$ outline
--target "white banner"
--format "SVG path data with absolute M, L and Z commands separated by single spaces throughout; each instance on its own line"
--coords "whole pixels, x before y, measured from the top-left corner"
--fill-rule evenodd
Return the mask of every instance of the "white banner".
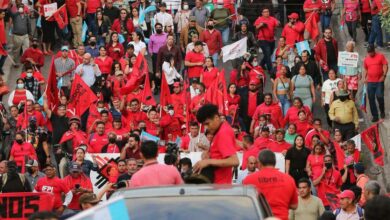
M 44 12 L 44 16 L 47 17 L 49 17 L 53 15 L 57 10 L 57 3 L 50 3 L 52 4 L 47 4 L 43 5 Z
M 351 67 L 357 67 L 358 65 L 359 58 L 359 54 L 356 52 L 349 52 L 343 51 L 338 53 L 338 66 Z
M 235 59 L 240 57 L 244 55 L 247 51 L 247 37 L 244 38 L 229 45 L 227 45 L 222 48 L 223 62 L 227 62 L 229 60 Z

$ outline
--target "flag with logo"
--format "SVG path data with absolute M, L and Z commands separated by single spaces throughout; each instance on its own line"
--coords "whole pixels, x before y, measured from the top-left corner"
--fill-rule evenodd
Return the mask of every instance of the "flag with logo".
M 384 165 L 384 151 L 381 142 L 378 128 L 378 124 L 376 123 L 361 133 L 361 137 L 363 141 L 366 145 L 367 147 L 370 151 L 374 158 L 374 162 L 378 165 L 383 167 Z
M 58 25 L 58 26 L 61 30 L 65 28 L 68 24 L 68 17 L 66 8 L 66 4 L 64 4 L 64 5 L 54 12 L 50 18 L 49 17 L 48 21 L 56 21 Z
M 76 114 L 76 115 L 81 116 L 91 105 L 93 103 L 98 100 L 97 96 L 95 94 L 90 88 L 83 80 L 78 74 L 75 74 L 74 80 L 72 84 L 71 92 L 69 100 L 69 107 L 71 108 L 75 108 Z
M 141 82 L 143 79 L 144 75 L 148 74 L 148 69 L 147 62 L 144 56 L 140 53 L 139 53 L 134 64 L 132 73 L 129 80 L 127 81 L 126 86 L 120 89 L 120 94 L 122 95 L 126 95 L 130 93 L 141 84 Z
M 316 39 L 318 37 L 319 33 L 318 20 L 315 18 L 318 17 L 314 14 L 317 12 L 312 12 L 312 13 L 306 21 L 305 24 L 305 29 L 309 34 L 312 40 Z
M 227 62 L 228 60 L 232 60 L 240 57 L 244 55 L 247 51 L 247 37 L 244 38 L 236 42 L 229 45 L 227 45 L 222 48 L 223 62 Z

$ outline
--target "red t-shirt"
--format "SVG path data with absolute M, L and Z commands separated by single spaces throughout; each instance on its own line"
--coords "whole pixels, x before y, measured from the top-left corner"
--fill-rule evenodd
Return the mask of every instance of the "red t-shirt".
M 364 13 L 371 13 L 370 0 L 363 0 L 359 1 L 361 2 L 361 12 Z
M 293 106 L 289 108 L 284 119 L 285 126 L 287 124 L 294 124 L 298 122 L 299 120 L 298 113 L 300 110 L 304 110 L 306 114 L 308 121 L 310 121 L 312 117 L 312 114 L 309 108 L 310 107 L 304 106 L 302 108 L 298 108 L 294 106 Z
M 97 8 L 101 7 L 101 1 L 99 0 L 87 0 L 86 4 L 87 6 L 87 11 L 85 11 L 89 14 L 96 13 Z
M 156 163 L 150 164 L 145 166 L 140 170 L 133 175 L 130 181 L 130 187 L 134 188 L 137 187 L 155 186 L 164 185 L 179 185 L 184 183 L 176 167 L 170 165 L 160 164 Z
M 368 55 L 366 57 L 364 60 L 364 67 L 367 71 L 367 82 L 380 82 L 381 75 L 382 77 L 383 75 L 383 65 L 387 65 L 389 63 L 388 62 L 383 54 L 376 52 L 374 56 L 372 57 Z
M 324 154 L 318 155 L 310 154 L 308 158 L 307 159 L 307 164 L 310 165 L 311 169 L 312 175 L 310 176 L 312 180 L 314 180 L 318 178 L 322 173 L 324 165 Z
M 247 166 L 247 159 L 251 156 L 255 156 L 253 157 L 258 158 L 259 152 L 267 148 L 272 141 L 270 138 L 266 137 L 258 137 L 255 141 L 252 147 L 253 148 L 251 148 L 245 152 L 244 151 L 241 168 L 243 170 L 245 170 Z
M 92 133 L 89 138 L 89 144 L 90 148 L 88 148 L 88 152 L 91 153 L 101 153 L 102 148 L 107 144 L 108 144 L 108 138 L 107 134 L 99 135 L 96 133 Z
M 54 196 L 54 209 L 57 209 L 62 206 L 62 193 L 66 194 L 70 191 L 68 187 L 66 185 L 63 180 L 62 180 L 57 177 L 50 179 L 46 177 L 45 177 L 38 180 L 35 189 L 38 192 L 45 192 L 52 193 Z
M 254 26 L 256 26 L 262 23 L 266 24 L 266 26 L 261 27 L 258 32 L 258 37 L 257 35 L 258 40 L 274 41 L 275 34 L 275 30 L 278 24 L 278 20 L 275 18 L 271 16 L 270 16 L 266 18 L 262 16 L 260 16 L 255 22 Z
M 231 156 L 236 154 L 235 144 L 235 138 L 233 130 L 227 122 L 223 122 L 214 137 L 210 147 L 210 159 L 225 159 Z M 214 172 L 214 184 L 232 184 L 232 167 L 217 167 Z
M 211 32 L 211 34 L 209 30 L 205 30 L 201 33 L 200 37 L 200 41 L 204 42 L 206 43 L 209 50 L 209 52 L 210 56 L 211 56 L 216 53 L 219 53 L 222 47 L 223 47 L 222 38 L 221 32 L 215 29 Z
M 29 124 L 29 120 L 31 117 L 35 117 L 36 121 L 38 127 L 42 127 L 46 125 L 45 119 L 44 118 L 41 112 L 40 112 L 33 110 L 33 112 L 31 113 L 27 112 L 27 118 L 23 117 L 26 115 L 22 114 L 19 114 L 18 116 L 17 123 L 17 127 L 22 127 L 22 129 L 25 129 L 25 126 Z
M 70 175 L 66 176 L 63 180 L 65 184 L 68 189 L 75 189 L 76 184 L 79 184 L 81 188 L 91 190 L 93 189 L 93 187 L 90 179 L 83 174 L 78 178 L 74 178 L 71 176 Z M 80 210 L 79 197 L 84 193 L 74 193 L 73 196 L 72 200 L 68 206 L 69 209 L 76 210 Z
M 15 161 L 17 165 L 18 166 L 22 167 L 22 171 L 24 171 L 24 165 L 25 157 L 27 157 L 30 159 L 37 159 L 36 151 L 35 150 L 31 143 L 25 142 L 21 145 L 15 142 L 14 143 L 11 149 L 10 156 L 13 156 Z
M 186 102 L 185 98 L 185 94 L 184 93 L 174 94 L 176 93 L 172 94 L 171 93 L 172 104 L 174 108 L 174 110 L 176 114 L 183 115 L 184 111 L 184 105 Z
M 311 151 L 312 137 L 315 135 L 319 135 L 321 139 L 322 142 L 324 142 L 324 141 L 317 131 L 315 129 L 311 129 L 313 130 L 310 130 L 307 134 L 305 138 L 305 146 L 309 148 Z M 330 139 L 330 135 L 329 131 L 325 130 L 322 130 L 322 134 L 328 139 Z
M 209 72 L 207 69 L 203 71 L 201 75 L 203 76 L 202 82 L 205 86 L 207 90 L 212 84 L 217 77 L 218 76 L 218 72 L 219 72 L 217 68 L 213 67 L 215 68 L 212 68 Z
M 203 62 L 205 58 L 203 53 L 198 53 L 191 51 L 187 53 L 185 57 L 185 61 L 191 62 L 192 63 Z M 201 66 L 190 66 L 192 67 L 188 67 L 188 77 L 191 78 L 196 77 L 200 77 L 201 71 L 202 73 L 203 67 Z
M 1 20 L 0 21 L 0 43 L 1 45 L 6 44 L 7 44 L 6 35 L 4 21 L 4 19 L 3 19 Z
M 311 9 L 316 8 L 320 9 L 322 8 L 322 4 L 320 0 L 319 2 L 318 0 L 314 3 L 313 4 L 312 0 L 306 0 L 304 3 L 303 8 L 306 9 Z M 311 16 L 314 18 L 312 19 L 316 19 L 314 20 L 319 21 L 320 16 L 318 12 L 314 12 L 310 11 L 312 12 L 306 12 L 305 14 L 305 18 L 308 19 L 310 18 L 308 17 L 310 17 L 313 12 L 315 14 Z
M 99 68 L 103 75 L 104 74 L 110 74 L 112 65 L 113 64 L 113 60 L 112 58 L 107 56 L 104 60 L 100 57 L 95 58 L 94 62 L 98 65 Z
M 256 109 L 253 115 L 253 117 L 255 120 L 259 120 L 259 117 L 264 114 L 270 114 L 271 116 L 270 122 L 276 127 L 274 128 L 278 128 L 282 126 L 283 116 L 281 109 L 281 107 L 276 103 L 272 103 L 269 105 L 264 104 L 266 103 L 261 103 Z
M 306 121 L 298 121 L 295 123 L 297 130 L 296 128 L 296 133 L 302 135 L 304 138 L 307 135 L 308 131 L 312 129 L 313 128 L 311 124 Z
M 249 91 L 248 98 L 248 113 L 247 111 L 248 116 L 252 117 L 254 115 L 257 105 L 257 92 L 253 92 Z
M 264 168 L 248 176 L 243 180 L 243 185 L 253 185 L 257 188 L 258 192 L 263 194 L 268 202 L 274 215 L 275 216 L 284 220 L 288 220 L 289 206 L 298 204 L 298 197 L 294 179 L 290 176 L 281 172 L 274 168 Z
M 68 13 L 69 11 L 69 16 L 70 18 L 74 18 L 77 17 L 78 13 L 78 9 L 77 4 L 78 2 L 79 4 L 80 0 L 66 0 L 66 6 Z M 80 14 L 82 11 L 83 10 L 80 10 Z
M 284 141 L 280 143 L 279 143 L 276 141 L 272 141 L 272 142 L 268 144 L 268 149 L 275 153 L 282 153 L 283 151 L 287 151 L 291 146 L 292 145 Z

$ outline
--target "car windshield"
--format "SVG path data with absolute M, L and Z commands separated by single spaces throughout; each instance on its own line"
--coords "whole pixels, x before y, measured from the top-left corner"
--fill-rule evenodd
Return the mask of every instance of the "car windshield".
M 195 220 L 218 219 L 235 219 L 246 220 L 261 219 L 256 209 L 255 203 L 248 197 L 238 196 L 184 196 L 182 197 L 140 198 L 136 198 L 126 199 L 129 215 L 131 220 L 146 219 L 173 220 L 171 219 L 178 220 L 182 219 L 189 220 L 193 219 Z

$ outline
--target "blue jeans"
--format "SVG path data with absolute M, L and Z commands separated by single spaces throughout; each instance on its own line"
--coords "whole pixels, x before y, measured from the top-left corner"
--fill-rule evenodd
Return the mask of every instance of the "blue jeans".
M 214 65 L 215 66 L 217 67 L 218 65 L 218 55 L 219 57 L 218 53 L 215 53 L 211 55 L 212 59 L 213 59 Z
M 285 116 L 287 112 L 287 111 L 290 107 L 290 100 L 289 100 L 287 95 L 277 95 L 277 99 L 278 97 L 280 104 L 281 102 L 281 107 L 283 114 L 283 116 Z
M 228 43 L 229 39 L 230 28 L 228 27 L 223 29 L 218 29 L 221 33 L 222 37 L 223 45 L 226 45 Z
M 383 37 L 382 33 L 381 22 L 379 16 L 380 15 L 373 15 L 372 18 L 372 23 L 370 35 L 368 41 L 368 43 L 373 45 L 375 42 L 376 39 L 377 46 L 383 47 Z
M 370 108 L 371 113 L 374 119 L 378 119 L 378 112 L 375 100 L 376 99 L 378 103 L 380 112 L 383 114 L 385 114 L 385 112 L 384 107 L 385 109 L 384 100 L 384 82 L 368 82 L 367 85 L 367 90 Z
M 271 57 L 273 52 L 275 48 L 275 41 L 269 42 L 271 41 L 260 40 L 259 39 L 258 44 L 262 51 L 264 56 L 263 57 L 260 64 L 263 67 L 267 67 L 265 68 L 269 71 L 271 71 L 272 67 Z
M 326 27 L 327 28 L 330 26 L 331 18 L 332 15 L 327 15 L 321 14 L 320 17 L 320 19 L 322 31 L 323 33 Z

